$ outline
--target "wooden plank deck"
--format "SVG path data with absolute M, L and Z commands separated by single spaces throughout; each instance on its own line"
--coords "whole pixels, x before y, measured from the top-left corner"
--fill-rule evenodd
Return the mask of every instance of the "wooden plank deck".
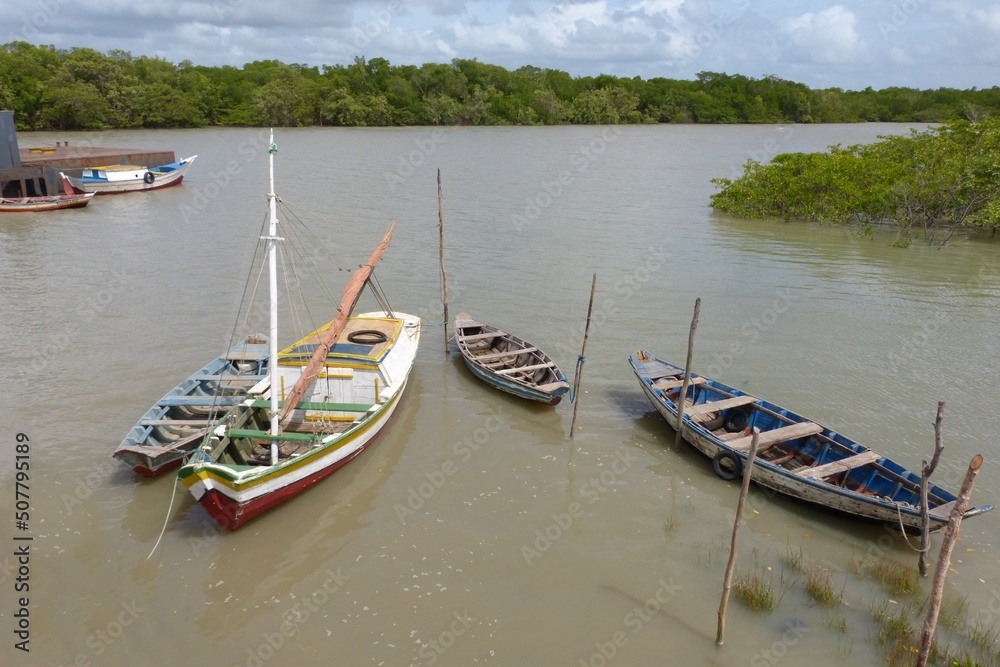
M 683 383 L 683 379 L 664 381 L 650 385 L 654 389 L 658 389 L 664 391 L 682 387 Z M 704 383 L 708 380 L 703 377 L 699 377 L 695 378 L 691 378 L 689 382 L 689 386 L 699 385 Z
M 795 472 L 795 474 L 806 479 L 820 479 L 872 463 L 883 457 L 879 453 L 870 450 L 843 459 L 814 467 L 804 468 Z
M 750 404 L 760 400 L 755 397 L 746 395 L 713 401 L 708 401 L 704 403 L 695 405 L 689 408 L 685 408 L 685 414 L 692 417 L 703 414 L 726 409 Z
M 527 347 L 527 348 L 481 355 L 476 355 L 474 360 L 481 362 L 504 358 L 504 357 L 520 355 L 538 351 L 538 347 Z
M 531 371 L 556 366 L 552 361 L 547 363 L 539 364 L 505 369 L 494 371 L 499 375 L 504 375 L 524 371 Z
M 758 453 L 767 447 L 783 442 L 820 433 L 824 429 L 819 425 L 812 422 L 803 422 L 763 432 L 759 436 Z M 749 451 L 752 443 L 752 435 L 748 435 L 730 442 L 729 446 L 738 451 Z
M 482 333 L 478 334 L 464 335 L 459 335 L 459 340 L 466 341 L 478 340 L 487 338 L 491 338 L 505 336 L 507 335 L 502 332 L 498 332 Z

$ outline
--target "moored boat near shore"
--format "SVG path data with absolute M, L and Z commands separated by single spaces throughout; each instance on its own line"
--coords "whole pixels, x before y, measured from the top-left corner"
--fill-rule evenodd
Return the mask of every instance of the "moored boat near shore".
M 779 406 L 717 381 L 693 374 L 689 378 L 683 413 L 683 438 L 712 461 L 715 472 L 724 479 L 734 479 L 740 475 L 751 445 L 751 428 L 760 428 L 759 449 L 750 477 L 759 485 L 786 497 L 856 518 L 874 521 L 911 532 L 920 531 L 920 476 L 882 455 L 844 436 Z M 684 369 L 652 357 L 641 349 L 628 359 L 647 398 L 668 423 L 676 428 L 679 397 L 684 381 Z M 957 499 L 956 495 L 933 484 L 929 490 L 930 530 L 941 529 L 948 521 L 950 512 Z M 967 508 L 963 518 L 970 518 L 994 509 L 992 505 Z
M 518 337 L 476 320 L 464 312 L 455 317 L 455 335 L 459 349 L 468 367 L 472 373 L 493 387 L 520 397 L 556 406 L 570 389 L 569 382 L 550 357 L 537 347 Z
M 87 205 L 93 197 L 94 193 L 86 193 L 82 194 L 74 194 L 13 198 L 0 198 L 0 212 L 36 212 L 83 207 Z
M 124 165 L 113 165 L 83 169 L 81 177 L 76 177 L 60 172 L 65 193 L 75 193 L 116 194 L 137 191 L 156 190 L 180 184 L 186 171 L 197 157 L 196 155 L 174 163 L 148 168 L 144 166 Z

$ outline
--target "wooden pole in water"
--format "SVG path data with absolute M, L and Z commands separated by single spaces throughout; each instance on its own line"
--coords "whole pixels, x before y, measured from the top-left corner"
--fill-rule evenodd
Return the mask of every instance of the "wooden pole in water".
M 579 399 L 578 391 L 582 380 L 582 375 L 586 348 L 589 335 L 589 330 L 596 287 L 597 274 L 595 273 L 592 279 L 592 285 L 585 328 L 585 332 L 583 344 L 576 371 L 574 381 L 573 395 L 574 399 L 574 407 L 571 425 L 570 438 L 574 437 Z
M 720 646 L 723 645 L 725 626 L 725 619 L 731 587 L 732 579 L 734 574 L 738 545 L 738 534 L 746 498 L 749 487 L 752 469 L 758 448 L 760 429 L 754 426 L 751 445 L 743 473 L 742 485 L 734 522 L 729 559 L 725 573 L 723 592 L 719 608 L 716 644 Z
M 686 361 L 682 387 L 678 396 L 677 405 L 677 419 L 675 425 L 676 430 L 675 449 L 680 446 L 682 438 L 683 424 L 684 404 L 687 391 L 690 385 L 690 375 L 693 356 L 693 350 L 694 338 L 699 319 L 701 300 L 699 296 L 695 301 L 694 313 L 690 329 Z
M 444 261 L 443 209 L 442 200 L 443 200 L 441 180 L 441 171 L 438 167 L 437 172 L 438 200 L 439 208 L 439 243 L 440 265 L 442 278 L 443 300 L 444 330 L 444 336 L 446 356 L 450 354 L 450 341 L 448 333 L 448 324 L 449 320 L 447 292 L 447 276 Z
M 938 465 L 943 448 L 942 424 L 945 404 L 942 400 L 938 404 L 935 425 L 935 448 L 931 462 L 922 461 L 920 496 L 920 505 L 922 526 L 921 535 L 921 540 L 918 563 L 920 576 L 927 577 L 927 556 L 929 549 L 929 539 L 930 527 L 928 494 L 930 485 L 929 480 Z
M 953 506 L 943 538 L 943 542 L 936 566 L 927 616 L 923 625 L 921 646 L 916 667 L 926 667 L 942 601 L 944 587 L 954 545 L 958 537 L 960 525 L 968 504 L 974 484 L 983 461 L 983 457 L 977 454 L 971 461 L 955 505 Z

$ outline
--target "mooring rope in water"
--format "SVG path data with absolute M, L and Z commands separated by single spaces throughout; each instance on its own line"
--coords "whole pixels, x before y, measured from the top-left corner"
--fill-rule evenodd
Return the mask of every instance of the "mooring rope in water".
M 171 514 L 179 479 L 175 479 L 175 485 L 174 483 L 170 502 L 168 507 L 168 511 L 164 521 L 164 523 L 158 538 L 152 550 L 145 560 L 148 561 L 154 553 L 163 537 Z
M 571 403 L 575 403 L 580 382 L 582 378 L 580 371 L 585 361 L 586 357 L 582 354 L 578 356 L 577 363 L 574 372 L 574 378 L 571 389 L 569 399 Z

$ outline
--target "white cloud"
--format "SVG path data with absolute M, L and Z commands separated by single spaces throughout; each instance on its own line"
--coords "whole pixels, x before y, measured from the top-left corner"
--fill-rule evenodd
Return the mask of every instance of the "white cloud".
M 889 50 L 889 60 L 895 65 L 913 65 L 916 61 L 903 49 L 896 47 L 894 47 Z
M 989 31 L 994 37 L 1000 37 L 1000 6 L 993 6 L 989 8 L 972 11 L 970 15 L 972 22 Z
M 818 13 L 808 12 L 796 17 L 784 19 L 779 23 L 781 31 L 785 33 L 803 57 L 811 62 L 822 64 L 847 64 L 864 58 L 867 52 L 866 46 L 857 30 L 857 18 L 853 11 L 841 5 L 835 5 Z

